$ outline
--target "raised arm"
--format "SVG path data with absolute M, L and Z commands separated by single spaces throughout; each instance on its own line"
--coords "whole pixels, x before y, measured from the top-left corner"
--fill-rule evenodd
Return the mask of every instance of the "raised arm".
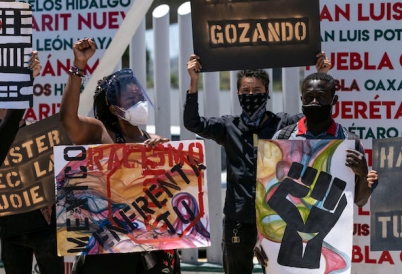
M 186 101 L 184 106 L 183 117 L 184 126 L 190 131 L 195 133 L 199 133 L 203 128 L 200 124 L 201 117 L 199 116 L 198 107 L 198 85 L 199 75 L 201 68 L 199 61 L 199 57 L 193 53 L 189 59 L 187 63 L 187 67 L 188 73 L 190 77 L 190 84 L 189 89 L 186 96 Z
M 90 117 L 79 116 L 78 112 L 81 86 L 82 82 L 82 76 L 84 76 L 87 62 L 93 55 L 96 49 L 95 43 L 90 39 L 81 39 L 76 42 L 73 47 L 74 57 L 73 67 L 71 69 L 62 97 L 60 109 L 60 119 L 71 141 L 75 144 L 88 144 L 103 143 L 107 135 L 106 129 L 101 122 L 94 118 Z
M 197 134 L 204 138 L 211 139 L 215 140 L 218 144 L 222 144 L 223 140 L 225 137 L 225 123 L 224 118 L 220 117 L 212 117 L 208 118 L 199 116 L 198 97 L 198 85 L 199 75 L 202 67 L 199 61 L 199 56 L 192 54 L 187 64 L 187 68 L 190 78 L 190 86 L 187 94 L 183 112 L 183 123 L 187 130 Z
M 189 93 L 196 93 L 198 89 L 198 85 L 199 75 L 200 72 L 202 67 L 199 62 L 199 58 L 198 56 L 193 54 L 194 55 L 191 55 L 189 60 L 187 63 L 187 68 L 190 78 L 190 86 L 188 92 Z

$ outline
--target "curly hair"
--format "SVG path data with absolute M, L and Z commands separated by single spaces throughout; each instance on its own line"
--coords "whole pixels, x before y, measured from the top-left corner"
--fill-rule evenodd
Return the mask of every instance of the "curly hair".
M 250 70 L 252 69 L 246 69 L 248 70 L 243 70 L 238 72 L 237 75 L 237 90 L 241 89 L 240 88 L 241 82 L 244 77 L 254 77 L 261 80 L 267 92 L 269 83 L 270 82 L 269 77 L 266 71 L 262 69 L 256 69 Z
M 118 117 L 113 114 L 112 114 L 109 108 L 109 104 L 104 87 L 105 86 L 105 82 L 107 82 L 109 77 L 105 77 L 101 80 L 98 80 L 98 82 L 94 96 L 93 106 L 94 114 L 95 118 L 101 121 L 107 128 L 112 129 L 116 123 L 118 119 L 116 118 Z
M 94 114 L 95 118 L 99 120 L 108 128 L 114 130 L 117 120 L 117 116 L 112 113 L 109 108 L 110 105 L 119 105 L 118 100 L 120 96 L 120 92 L 129 84 L 133 83 L 140 86 L 139 82 L 135 77 L 131 69 L 123 69 L 109 75 L 98 81 L 94 96 L 94 100 L 93 104 Z

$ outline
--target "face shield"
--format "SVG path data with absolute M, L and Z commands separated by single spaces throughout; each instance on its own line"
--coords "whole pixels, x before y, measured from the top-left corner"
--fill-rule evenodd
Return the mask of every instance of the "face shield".
M 148 109 L 150 107 L 154 108 L 153 104 L 131 69 L 122 69 L 111 75 L 107 80 L 104 86 L 108 103 L 117 107 L 117 116 L 129 122 L 134 126 L 147 125 Z

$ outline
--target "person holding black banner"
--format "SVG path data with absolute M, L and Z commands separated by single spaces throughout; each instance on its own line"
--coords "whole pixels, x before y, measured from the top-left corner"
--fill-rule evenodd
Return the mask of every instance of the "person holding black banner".
M 242 110 L 242 115 L 238 116 L 227 115 L 220 117 L 205 118 L 200 116 L 198 112 L 198 95 L 197 90 L 199 75 L 201 68 L 198 56 L 192 55 L 186 66 L 191 79 L 190 87 L 188 91 L 183 114 L 184 125 L 188 130 L 208 139 L 212 139 L 225 148 L 227 168 L 227 186 L 224 210 L 222 249 L 223 253 L 223 265 L 225 273 L 236 274 L 245 274 L 252 273 L 253 267 L 254 248 L 257 242 L 257 234 L 255 204 L 257 142 L 259 138 L 264 139 L 270 139 L 276 131 L 290 124 L 296 123 L 303 115 L 290 115 L 286 113 L 275 114 L 266 110 L 266 104 L 269 97 L 268 91 L 269 78 L 267 73 L 260 69 L 240 71 L 237 76 L 237 86 L 239 99 Z M 331 64 L 322 51 L 317 56 L 316 69 L 325 73 L 329 71 Z
M 148 109 L 152 104 L 146 93 L 134 75 L 131 69 L 123 69 L 103 78 L 98 84 L 94 97 L 94 112 L 95 118 L 79 116 L 78 112 L 80 91 L 82 80 L 85 74 L 85 69 L 87 62 L 95 52 L 96 48 L 95 43 L 90 39 L 81 39 L 75 43 L 73 48 L 74 59 L 63 95 L 60 110 L 61 121 L 72 142 L 77 145 L 94 144 L 135 143 L 142 143 L 147 146 L 153 146 L 170 140 L 146 132 L 138 127 L 146 124 Z M 170 249 L 154 251 L 112 254 L 103 254 L 79 256 L 74 263 L 73 272 L 77 274 L 108 273 L 130 274 L 137 273 L 154 274 L 158 273 L 177 274 L 181 273 L 180 268 L 180 261 L 177 250 Z
M 6 216 L 0 218 L 1 256 L 6 274 L 28 274 L 32 273 L 33 256 L 34 254 L 41 274 L 64 274 L 64 258 L 57 256 L 56 236 L 55 225 L 55 213 L 54 206 L 49 206 L 40 209 L 25 213 Z M 1 153 L 0 158 L 2 164 L 7 154 L 8 150 L 12 143 L 17 132 L 20 127 L 25 126 L 25 121 L 22 119 L 25 109 L 10 109 L 0 111 L 0 118 L 2 121 L 0 125 Z M 33 51 L 30 61 L 30 66 L 34 78 L 38 76 L 42 67 L 38 55 L 38 51 Z

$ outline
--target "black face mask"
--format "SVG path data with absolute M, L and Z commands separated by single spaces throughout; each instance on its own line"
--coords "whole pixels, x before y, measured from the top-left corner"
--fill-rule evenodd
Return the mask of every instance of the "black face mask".
M 239 101 L 243 111 L 248 117 L 252 117 L 252 116 L 256 111 L 260 109 L 263 104 L 265 107 L 268 97 L 268 93 L 260 93 L 258 94 L 240 94 L 238 95 Z M 265 108 L 263 112 L 265 113 Z
M 312 122 L 315 123 L 319 123 L 327 119 L 332 113 L 332 106 L 331 104 L 329 105 L 302 105 L 302 111 L 305 116 L 306 116 L 307 120 Z

